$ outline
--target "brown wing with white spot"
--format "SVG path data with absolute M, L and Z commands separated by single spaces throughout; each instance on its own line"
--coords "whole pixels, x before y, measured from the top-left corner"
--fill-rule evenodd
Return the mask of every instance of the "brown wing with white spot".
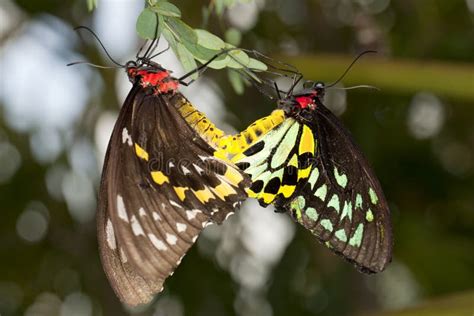
M 322 105 L 318 105 L 315 117 L 311 123 L 318 147 L 311 173 L 307 181 L 299 190 L 297 195 L 290 201 L 277 207 L 289 213 L 295 221 L 299 222 L 332 250 L 352 262 L 364 272 L 381 272 L 391 260 L 392 248 L 392 236 L 389 209 L 380 185 L 368 162 L 352 139 L 348 131 L 331 112 Z
M 151 94 L 148 90 L 135 85 L 128 97 L 120 114 L 111 138 L 104 166 L 99 205 L 98 228 L 101 256 L 105 271 L 115 291 L 122 301 L 129 305 L 148 303 L 162 288 L 164 281 L 176 268 L 203 228 L 209 223 L 221 223 L 246 197 L 245 189 L 250 181 L 232 164 L 212 156 L 214 151 L 183 119 L 174 107 L 169 105 L 168 96 Z

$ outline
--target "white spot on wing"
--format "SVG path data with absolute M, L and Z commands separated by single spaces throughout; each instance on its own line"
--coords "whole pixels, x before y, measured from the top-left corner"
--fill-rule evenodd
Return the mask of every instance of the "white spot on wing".
M 176 202 L 172 200 L 169 200 L 170 204 L 176 207 L 181 208 L 182 208 L 182 206 Z
M 186 210 L 186 215 L 188 219 L 189 220 L 190 220 L 194 219 L 197 215 L 197 214 L 201 213 L 201 211 L 197 209 L 192 209 L 194 210 Z
M 199 235 L 197 235 L 193 237 L 192 240 L 193 243 L 197 240 L 198 236 Z
M 196 170 L 200 175 L 204 174 L 204 170 L 202 168 L 195 164 L 193 164 L 193 165 Z
M 118 195 L 117 196 L 117 211 L 119 218 L 127 222 L 129 222 L 128 216 L 125 207 L 124 202 L 122 196 Z
M 179 232 L 183 232 L 187 229 L 187 225 L 183 223 L 176 223 L 177 231 Z
M 128 260 L 125 254 L 125 253 L 121 247 L 120 249 L 120 258 L 123 263 L 126 263 Z
M 226 220 L 232 215 L 234 215 L 234 212 L 230 212 L 226 215 L 225 220 Z
M 154 220 L 156 221 L 161 220 L 161 219 L 160 215 L 156 212 L 153 212 L 152 215 Z
M 116 241 L 115 237 L 114 230 L 112 223 L 110 219 L 107 220 L 106 229 L 106 238 L 108 246 L 113 250 L 117 249 L 116 248 Z
M 145 208 L 140 208 L 139 211 L 139 215 L 142 216 L 146 216 L 147 214 L 145 210 L 143 209 Z
M 133 144 L 132 139 L 129 133 L 128 132 L 127 128 L 125 127 L 122 131 L 122 143 L 126 143 L 126 141 L 129 146 L 133 146 L 131 145 Z
M 135 216 L 134 214 L 131 218 L 131 224 L 132 230 L 135 236 L 144 235 L 145 235 L 142 227 L 139 222 Z
M 166 233 L 166 241 L 171 245 L 176 245 L 177 241 L 177 237 L 176 236 L 172 234 Z
M 183 165 L 181 168 L 184 174 L 184 175 L 189 174 L 191 174 L 191 171 Z
M 182 262 L 182 258 L 183 259 L 185 255 L 183 255 L 178 259 L 177 264 L 178 265 Z
M 171 161 L 169 163 L 169 168 L 175 167 L 174 163 Z
M 163 251 L 168 249 L 165 243 L 161 240 L 157 238 L 154 234 L 150 233 L 149 235 L 148 233 L 148 237 L 154 246 L 156 248 Z

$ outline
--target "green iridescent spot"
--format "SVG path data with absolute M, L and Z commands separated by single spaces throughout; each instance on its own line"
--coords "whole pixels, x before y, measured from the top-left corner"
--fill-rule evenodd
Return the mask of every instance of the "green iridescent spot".
M 302 196 L 298 196 L 297 200 L 298 204 L 298 205 L 300 209 L 301 210 L 305 207 L 306 201 L 304 197 Z
M 355 208 L 362 208 L 362 202 L 363 204 L 362 196 L 358 193 L 357 192 L 355 204 Z
M 350 239 L 349 241 L 349 245 L 356 247 L 360 247 L 362 240 L 363 232 L 364 228 L 362 223 L 359 223 L 358 228 L 357 226 L 356 230 L 353 235 Z
M 371 210 L 369 209 L 366 213 L 366 219 L 368 222 L 372 222 L 374 218 L 374 216 Z
M 347 241 L 347 237 L 346 233 L 344 229 L 341 229 L 337 231 L 336 230 L 335 235 L 340 241 L 345 242 Z
M 341 216 L 341 221 L 346 216 L 348 216 L 350 221 L 352 220 L 352 202 L 345 201 L 343 209 Z
M 309 182 L 311 185 L 311 189 L 313 189 L 317 181 L 319 176 L 319 172 L 318 168 L 314 168 L 312 171 L 308 180 L 308 184 Z
M 346 175 L 341 173 L 341 175 L 339 172 L 337 168 L 335 166 L 334 169 L 334 175 L 337 182 L 340 187 L 345 188 L 347 184 L 347 180 L 348 180 Z
M 324 203 L 327 193 L 327 186 L 328 185 L 324 184 L 316 190 L 315 195 L 321 199 Z
M 306 202 L 304 198 L 305 197 L 299 196 L 296 199 L 292 200 L 291 205 L 290 203 L 291 208 L 295 214 L 295 216 L 298 222 L 301 222 L 302 216 L 302 210 L 304 207 Z
M 369 194 L 372 204 L 374 204 L 374 205 L 378 203 L 378 198 L 374 190 L 370 187 L 369 190 Z
M 322 219 L 324 220 L 320 220 L 322 221 L 320 222 L 323 227 L 330 232 L 334 231 L 333 230 L 333 226 L 330 220 L 328 219 Z
M 339 197 L 335 194 L 334 194 L 329 202 L 328 201 L 327 207 L 333 207 L 339 214 L 340 208 L 339 201 Z
M 318 217 L 318 214 L 315 208 L 310 208 L 312 207 L 308 208 L 307 208 L 305 212 L 306 216 L 313 221 L 317 221 Z

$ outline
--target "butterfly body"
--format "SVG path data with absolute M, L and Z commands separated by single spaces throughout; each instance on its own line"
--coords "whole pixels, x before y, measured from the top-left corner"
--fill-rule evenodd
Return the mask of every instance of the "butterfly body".
M 245 188 L 249 183 L 247 177 L 231 163 L 214 156 L 216 149 L 206 141 L 203 132 L 190 124 L 181 113 L 186 110 L 195 109 L 177 89 L 180 82 L 159 65 L 150 61 L 140 60 L 127 63 L 126 71 L 133 86 L 120 112 L 109 143 L 102 173 L 97 220 L 100 253 L 104 269 L 115 292 L 123 302 L 129 305 L 148 303 L 156 293 L 160 292 L 167 277 L 171 275 L 204 227 L 211 223 L 222 223 L 246 197 Z
M 257 199 L 263 207 L 273 203 L 277 211 L 287 213 L 297 222 L 302 225 L 333 251 L 352 262 L 363 272 L 381 272 L 391 260 L 392 241 L 389 209 L 380 185 L 366 159 L 358 148 L 349 132 L 335 116 L 323 104 L 325 86 L 319 83 L 308 89 L 294 93 L 278 101 L 277 116 L 283 113 L 284 119 L 270 127 L 259 137 L 247 143 L 246 147 L 232 157 L 232 161 L 251 177 L 252 185 L 248 191 L 249 196 Z

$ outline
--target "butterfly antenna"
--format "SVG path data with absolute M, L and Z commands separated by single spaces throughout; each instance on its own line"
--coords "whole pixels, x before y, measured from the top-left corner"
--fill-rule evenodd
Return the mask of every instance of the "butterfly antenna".
M 350 90 L 364 88 L 371 89 L 379 91 L 381 91 L 381 89 L 377 87 L 369 85 L 355 85 L 357 86 L 343 87 L 333 87 L 330 89 L 341 90 Z
M 124 65 L 123 65 L 114 60 L 107 50 L 102 42 L 92 29 L 89 28 L 85 26 L 79 26 L 73 29 L 76 31 L 83 29 L 89 32 L 97 41 L 100 45 L 104 51 L 105 53 L 112 62 L 118 66 L 122 67 L 122 68 L 126 66 Z
M 377 51 L 371 50 L 368 50 L 364 51 L 357 56 L 346 69 L 343 73 L 336 81 L 332 83 L 325 87 L 327 88 L 331 87 L 335 85 L 341 81 L 350 70 L 357 61 L 363 56 L 369 53 L 377 53 Z
M 170 49 L 170 45 L 169 42 L 167 47 L 168 48 L 166 48 L 161 51 L 150 57 L 148 58 L 151 60 L 160 55 L 164 53 Z
M 65 66 L 71 66 L 75 65 L 82 64 L 88 65 L 96 68 L 107 69 L 115 69 L 124 67 L 122 66 L 104 66 L 91 63 L 84 61 L 78 61 L 76 62 L 69 63 Z

